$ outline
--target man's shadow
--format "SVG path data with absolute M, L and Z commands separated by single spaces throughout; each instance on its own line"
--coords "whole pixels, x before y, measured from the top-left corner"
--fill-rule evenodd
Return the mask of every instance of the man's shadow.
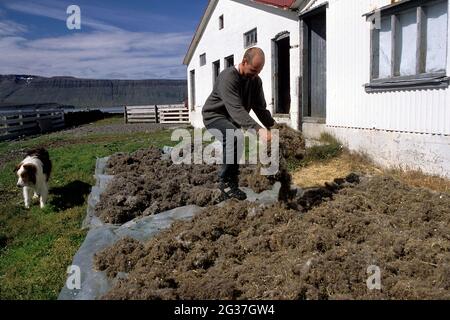
M 60 210 L 64 210 L 85 204 L 85 197 L 89 194 L 92 187 L 90 184 L 77 180 L 76 180 L 62 187 L 57 187 L 51 188 L 50 192 L 53 196 L 49 203 Z

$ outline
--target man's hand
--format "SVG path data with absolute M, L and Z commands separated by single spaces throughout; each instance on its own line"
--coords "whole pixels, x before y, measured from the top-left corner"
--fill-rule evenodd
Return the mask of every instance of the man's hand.
M 270 130 L 268 130 L 263 128 L 259 130 L 259 135 L 262 141 L 269 144 L 271 142 L 272 136 Z

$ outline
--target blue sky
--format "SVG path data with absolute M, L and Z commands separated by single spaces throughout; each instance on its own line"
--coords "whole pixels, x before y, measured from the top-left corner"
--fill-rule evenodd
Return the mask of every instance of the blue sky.
M 110 0 L 106 1 L 82 0 L 0 0 L 0 74 L 28 74 L 44 76 L 71 76 L 83 78 L 108 79 L 186 79 L 186 70 L 182 62 L 196 28 L 207 4 L 208 0 Z M 69 16 L 66 12 L 68 6 L 74 4 L 81 8 L 81 30 L 69 30 L 66 25 L 66 21 Z

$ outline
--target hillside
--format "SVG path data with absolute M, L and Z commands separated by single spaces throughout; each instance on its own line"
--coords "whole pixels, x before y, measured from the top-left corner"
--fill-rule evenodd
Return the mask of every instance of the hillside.
M 108 107 L 124 105 L 139 105 L 180 103 L 184 101 L 187 95 L 187 82 L 184 80 L 102 80 L 82 79 L 70 77 L 53 77 L 49 78 L 29 75 L 0 75 L 0 106 L 24 104 L 55 103 L 65 105 L 71 105 L 77 107 Z

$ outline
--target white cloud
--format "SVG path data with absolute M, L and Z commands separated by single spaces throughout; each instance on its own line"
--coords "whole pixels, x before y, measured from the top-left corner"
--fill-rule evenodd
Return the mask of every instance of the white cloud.
M 182 61 L 191 37 L 189 33 L 171 33 L 161 34 L 145 32 L 134 32 L 120 31 L 112 32 L 98 31 L 90 33 L 77 33 L 67 36 L 29 40 L 23 37 L 15 36 L 0 37 L 0 74 L 18 74 L 22 73 L 46 76 L 70 76 L 99 79 L 106 78 L 139 79 L 159 78 L 174 79 L 186 79 L 186 71 Z
M 60 2 L 52 1 L 47 0 L 38 2 L 34 1 L 18 1 L 6 3 L 5 6 L 8 9 L 19 12 L 37 16 L 45 17 L 53 19 L 62 21 L 66 21 L 68 16 L 66 12 L 67 7 L 64 7 Z M 96 30 L 105 31 L 111 31 L 113 32 L 122 30 L 119 28 L 111 25 L 97 19 L 90 18 L 82 13 L 82 26 L 87 26 Z
M 27 27 L 21 24 L 19 24 L 13 21 L 6 20 L 2 20 L 1 22 L 0 20 L 0 37 L 3 36 L 12 36 L 19 35 L 26 32 L 27 31 Z
M 82 17 L 91 18 L 87 20 L 93 23 L 93 28 L 97 23 L 102 28 L 111 26 L 106 24 L 105 21 L 113 22 L 113 24 L 122 23 L 126 25 L 136 25 L 140 26 L 148 24 L 150 21 L 159 23 L 171 21 L 171 17 L 152 13 L 147 11 L 141 11 L 125 8 L 120 8 L 120 15 L 117 8 L 109 6 L 105 0 L 101 5 L 97 4 L 87 4 L 79 5 L 81 9 Z M 59 20 L 65 20 L 67 16 L 66 13 L 66 5 L 59 0 L 26 0 L 17 0 L 13 2 L 6 0 L 0 0 L 0 3 L 4 2 L 4 6 L 8 9 L 28 14 L 46 17 Z M 77 4 L 75 1 L 73 4 Z M 0 11 L 1 16 L 1 8 Z
M 85 5 L 81 7 L 82 13 L 82 30 L 66 36 L 50 37 L 31 40 L 26 38 L 27 27 L 12 21 L 0 21 L 0 74 L 31 74 L 45 76 L 70 76 L 100 79 L 104 78 L 137 79 L 162 78 L 171 79 L 182 79 L 186 78 L 185 66 L 181 64 L 192 36 L 190 33 L 170 33 L 130 32 L 109 24 L 103 21 L 119 21 L 127 25 L 136 20 L 136 25 L 141 25 L 149 19 L 160 21 L 166 21 L 167 17 L 138 12 L 117 14 L 116 10 Z M 27 14 L 65 21 L 67 18 L 66 9 L 60 1 L 50 0 L 4 2 L 0 1 L 7 9 Z M 95 30 L 88 33 L 83 26 L 87 26 Z

